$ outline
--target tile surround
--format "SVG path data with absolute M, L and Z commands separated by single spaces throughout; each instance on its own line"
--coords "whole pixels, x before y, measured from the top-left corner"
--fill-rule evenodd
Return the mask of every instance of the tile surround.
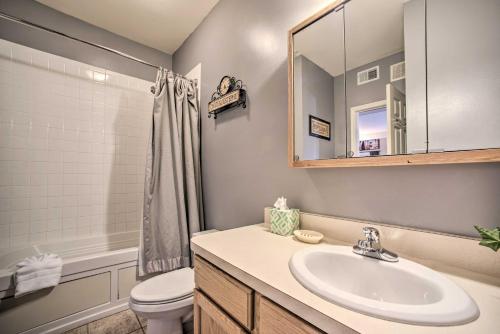
M 149 88 L 152 83 L 49 54 L 0 39 L 0 250 L 28 244 L 134 230 L 138 230 L 142 205 L 145 156 L 149 132 L 153 100 Z

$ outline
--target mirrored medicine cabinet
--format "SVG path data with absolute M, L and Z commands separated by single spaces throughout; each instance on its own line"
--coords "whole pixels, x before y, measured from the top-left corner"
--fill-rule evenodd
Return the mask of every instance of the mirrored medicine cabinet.
M 467 0 L 351 0 L 335 2 L 299 24 L 290 30 L 288 43 L 289 99 L 288 159 L 290 167 L 340 167 L 485 162 L 500 161 L 500 0 L 477 0 L 472 3 Z

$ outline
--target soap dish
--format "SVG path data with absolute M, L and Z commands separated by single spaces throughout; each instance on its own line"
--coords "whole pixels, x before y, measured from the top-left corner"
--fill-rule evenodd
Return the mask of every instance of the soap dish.
M 324 238 L 323 234 L 315 231 L 309 230 L 295 230 L 294 233 L 295 237 L 302 242 L 314 244 L 318 243 Z

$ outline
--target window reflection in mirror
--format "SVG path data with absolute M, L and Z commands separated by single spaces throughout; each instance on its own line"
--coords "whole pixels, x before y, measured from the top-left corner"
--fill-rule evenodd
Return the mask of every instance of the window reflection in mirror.
M 384 104 L 373 109 L 359 110 L 353 115 L 354 119 L 350 121 L 356 123 L 356 136 L 354 142 L 358 143 L 357 147 L 353 147 L 356 156 L 374 156 L 387 154 L 387 144 L 386 140 L 387 124 L 387 110 Z
M 346 129 L 346 121 L 344 99 L 344 78 L 343 10 L 331 12 L 307 27 L 294 34 L 293 38 L 294 46 L 294 56 L 293 60 L 294 70 L 294 149 L 295 160 L 311 160 L 341 158 L 346 158 L 346 147 L 345 143 Z

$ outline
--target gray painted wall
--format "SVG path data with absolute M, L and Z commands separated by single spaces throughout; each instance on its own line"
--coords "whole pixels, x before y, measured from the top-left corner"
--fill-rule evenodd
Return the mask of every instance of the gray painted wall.
M 300 56 L 295 58 L 294 64 L 300 63 L 300 73 L 294 72 L 301 76 L 302 86 L 300 87 L 301 91 L 302 125 L 302 152 L 294 152 L 299 155 L 301 160 L 330 159 L 335 156 L 334 145 L 336 139 L 333 132 L 330 140 L 314 137 L 309 135 L 309 114 L 327 121 L 333 126 L 335 121 L 333 118 L 335 114 L 333 97 L 334 87 L 334 78 L 320 67 L 304 56 Z
M 172 68 L 172 56 L 155 49 L 148 47 L 89 24 L 31 0 L 0 0 L 0 10 L 7 13 L 88 41 L 103 45 L 123 52 L 157 65 L 162 65 L 170 69 Z M 41 50 L 47 52 L 99 67 L 151 81 L 155 81 L 156 69 L 127 59 L 82 43 L 70 40 L 66 38 L 0 18 L 0 38 Z
M 197 29 L 174 55 L 173 62 L 175 72 L 186 73 L 201 61 L 203 67 L 201 91 L 202 125 L 202 154 L 206 216 L 208 228 L 226 229 L 256 223 L 263 220 L 263 207 L 272 205 L 278 196 L 286 195 L 291 205 L 305 211 L 343 216 L 474 236 L 473 223 L 491 227 L 500 225 L 500 164 L 481 164 L 303 170 L 287 168 L 287 30 L 314 12 L 327 1 L 311 0 L 263 0 L 221 0 Z M 207 105 L 210 96 L 224 74 L 230 74 L 242 79 L 248 88 L 249 103 L 248 108 L 225 112 L 215 120 L 207 118 Z

